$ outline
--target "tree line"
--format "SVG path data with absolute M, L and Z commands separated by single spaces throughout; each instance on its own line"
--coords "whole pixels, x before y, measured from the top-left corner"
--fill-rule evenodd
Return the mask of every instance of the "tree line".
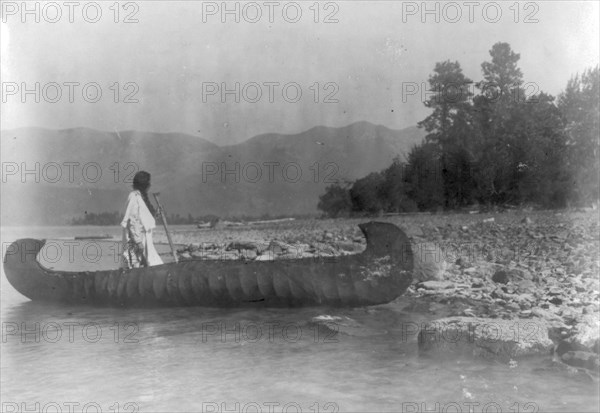
M 512 51 L 509 43 L 496 43 L 490 51 L 491 60 L 481 64 L 482 79 L 475 82 L 464 75 L 459 62 L 446 61 L 437 63 L 428 80 L 429 90 L 424 105 L 433 112 L 417 125 L 428 133 L 422 144 L 413 147 L 404 160 L 398 157 L 386 169 L 372 173 L 353 182 L 339 182 L 329 186 L 319 200 L 318 208 L 330 217 L 342 216 L 355 213 L 404 212 L 457 209 L 475 204 L 490 206 L 523 205 L 546 208 L 588 205 L 599 200 L 599 112 L 599 67 L 589 68 L 569 80 L 564 91 L 556 98 L 538 89 L 534 83 L 524 84 L 522 73 L 518 66 L 520 55 Z

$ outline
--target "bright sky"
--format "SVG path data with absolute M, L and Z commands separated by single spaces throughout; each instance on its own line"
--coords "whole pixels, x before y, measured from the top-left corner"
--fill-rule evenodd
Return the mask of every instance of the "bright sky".
M 514 51 L 521 54 L 520 66 L 532 91 L 538 88 L 557 96 L 572 75 L 599 63 L 599 2 L 591 1 L 488 2 L 484 1 L 427 2 L 425 11 L 421 2 L 371 1 L 260 1 L 254 2 L 148 1 L 116 2 L 28 2 L 25 11 L 21 1 L 2 1 L 1 63 L 2 75 L 2 129 L 32 126 L 54 128 L 89 127 L 108 131 L 131 129 L 162 132 L 186 132 L 223 144 L 238 142 L 266 132 L 296 133 L 317 125 L 340 126 L 362 120 L 398 129 L 414 125 L 428 115 L 419 92 L 438 61 L 458 59 L 466 75 L 477 81 L 481 76 L 481 63 L 489 59 L 489 51 L 495 42 L 508 42 Z M 403 96 L 403 89 L 417 90 L 417 95 Z M 231 13 L 224 15 L 224 4 Z

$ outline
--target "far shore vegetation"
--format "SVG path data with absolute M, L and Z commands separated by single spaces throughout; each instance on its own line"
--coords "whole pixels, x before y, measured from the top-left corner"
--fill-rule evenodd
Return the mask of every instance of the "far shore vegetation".
M 458 61 L 438 62 L 429 78 L 428 98 L 422 103 L 433 112 L 417 125 L 428 133 L 423 143 L 412 148 L 406 159 L 396 158 L 391 166 L 352 182 L 338 182 L 329 186 L 319 200 L 318 208 L 329 217 L 343 217 L 361 213 L 375 213 L 460 210 L 475 204 L 491 209 L 497 208 L 530 206 L 541 209 L 554 209 L 595 205 L 599 200 L 600 110 L 599 67 L 589 68 L 571 78 L 562 93 L 555 97 L 543 92 L 534 81 L 525 82 L 518 64 L 520 57 L 507 43 L 496 43 L 490 51 L 491 60 L 481 63 L 482 78 L 474 81 L 465 76 Z

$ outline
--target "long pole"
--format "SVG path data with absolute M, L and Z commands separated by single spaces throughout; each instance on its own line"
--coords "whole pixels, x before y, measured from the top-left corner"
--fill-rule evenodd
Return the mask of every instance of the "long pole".
M 166 217 L 165 212 L 161 205 L 158 197 L 159 197 L 160 193 L 153 193 L 153 195 L 157 204 L 158 205 L 162 220 L 166 233 L 167 237 L 172 253 L 175 263 L 178 263 L 178 258 L 175 250 L 173 245 L 170 233 L 168 229 Z

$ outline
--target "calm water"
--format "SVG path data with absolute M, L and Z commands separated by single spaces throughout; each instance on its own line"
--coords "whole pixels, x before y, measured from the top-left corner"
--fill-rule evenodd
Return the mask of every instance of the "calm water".
M 13 289 L 2 274 L 1 287 L 2 304 L 1 393 L 3 411 L 43 410 L 68 412 L 81 410 L 110 412 L 201 411 L 290 411 L 316 412 L 355 411 L 484 411 L 526 412 L 543 411 L 598 411 L 598 381 L 554 367 L 548 360 L 519 361 L 517 367 L 481 360 L 467 360 L 450 357 L 442 360 L 418 356 L 416 336 L 404 334 L 406 324 L 427 319 L 428 315 L 404 312 L 402 300 L 384 306 L 340 310 L 327 308 L 228 310 L 208 308 L 162 309 L 114 309 L 64 306 L 32 303 Z M 14 228 L 1 230 L 3 243 L 22 236 L 55 238 L 91 234 L 119 235 L 119 228 Z M 58 261 L 48 253 L 46 264 L 57 269 L 70 268 L 100 269 L 115 266 L 113 242 L 99 242 L 103 253 L 97 263 L 83 261 L 83 243 L 74 247 L 74 263 L 64 259 Z M 339 325 L 329 328 L 312 320 L 327 316 L 342 317 Z

